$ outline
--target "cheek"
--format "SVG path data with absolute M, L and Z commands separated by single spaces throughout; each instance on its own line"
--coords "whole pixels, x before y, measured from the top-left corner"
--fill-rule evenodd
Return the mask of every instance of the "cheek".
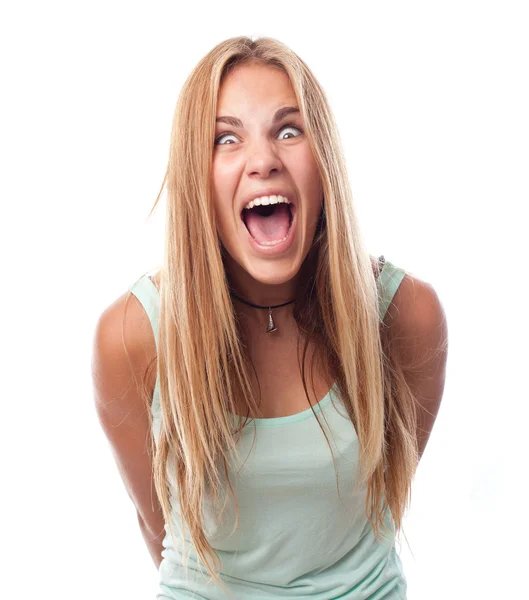
M 212 199 L 216 221 L 218 226 L 222 228 L 226 220 L 230 208 L 227 204 L 230 198 L 228 181 L 222 174 L 220 169 L 214 166 L 212 173 Z
M 240 178 L 240 169 L 233 161 L 225 160 L 226 156 L 213 160 L 212 167 L 212 191 L 215 208 L 219 219 L 227 220 L 227 214 L 232 215 L 234 198 L 236 194 L 238 182 Z
M 223 179 L 219 171 L 218 167 L 216 167 L 214 162 L 212 169 L 212 178 L 211 182 L 213 202 L 215 207 L 216 212 L 219 208 L 221 198 L 224 197 L 222 186 Z
M 319 213 L 321 209 L 322 203 L 323 190 L 318 167 L 308 147 L 296 164 L 296 171 L 294 176 L 301 193 L 308 202 L 309 211 L 312 213 Z
M 308 144 L 304 144 L 300 149 L 300 151 L 296 159 L 290 166 L 300 186 L 307 188 L 312 188 L 318 185 L 319 179 L 320 179 L 318 167 Z
M 224 237 L 224 233 L 227 233 L 227 229 L 229 224 L 229 214 L 230 208 L 227 206 L 225 206 L 221 199 L 217 199 L 214 203 L 215 222 L 219 235 Z

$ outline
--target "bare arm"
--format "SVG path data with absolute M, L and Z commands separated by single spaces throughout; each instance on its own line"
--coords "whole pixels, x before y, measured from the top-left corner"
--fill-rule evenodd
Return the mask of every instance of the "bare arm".
M 436 419 L 444 392 L 448 346 L 448 335 L 446 315 L 437 293 L 431 285 L 417 278 L 407 274 L 396 292 L 394 300 L 388 312 L 388 323 L 395 327 L 396 345 L 405 365 L 418 365 L 413 372 L 408 374 L 407 382 L 419 401 L 420 408 L 418 412 L 418 440 L 419 460 L 423 455 Z
M 163 530 L 157 534 L 152 533 L 143 522 L 139 520 L 141 532 L 157 571 L 159 569 L 162 559 L 161 553 L 163 550 L 162 542 L 164 534 Z M 162 528 L 163 526 L 163 515 L 162 518 Z
M 149 408 L 139 393 L 135 379 L 142 382 L 147 367 L 156 354 L 156 347 L 151 326 L 143 307 L 133 295 L 125 307 L 126 293 L 103 312 L 98 321 L 95 332 L 92 359 L 92 374 L 95 404 L 100 423 L 108 439 L 121 476 L 129 496 L 136 507 L 139 526 L 156 567 L 160 566 L 164 528 L 164 519 L 154 485 L 152 473 L 152 461 L 148 415 Z M 147 384 L 151 400 L 155 382 L 151 376 Z M 128 355 L 123 346 L 123 335 Z

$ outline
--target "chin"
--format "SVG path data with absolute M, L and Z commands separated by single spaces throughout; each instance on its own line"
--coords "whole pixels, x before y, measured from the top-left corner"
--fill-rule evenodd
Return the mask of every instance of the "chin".
M 282 285 L 292 280 L 296 276 L 299 271 L 299 265 L 286 265 L 282 267 L 277 263 L 272 263 L 270 262 L 262 266 L 262 268 L 257 268 L 253 265 L 249 268 L 242 266 L 252 278 L 258 282 L 265 285 Z

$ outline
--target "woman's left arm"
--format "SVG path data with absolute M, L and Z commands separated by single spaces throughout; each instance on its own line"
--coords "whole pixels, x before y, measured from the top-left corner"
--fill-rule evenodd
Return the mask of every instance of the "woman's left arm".
M 413 367 L 405 370 L 407 383 L 418 399 L 420 407 L 418 411 L 418 439 L 419 461 L 422 456 L 429 438 L 438 413 L 444 389 L 448 344 L 448 332 L 445 312 L 434 288 L 429 284 L 407 273 L 400 285 L 389 309 L 387 321 L 394 329 L 395 334 L 393 338 L 395 346 L 403 365 Z

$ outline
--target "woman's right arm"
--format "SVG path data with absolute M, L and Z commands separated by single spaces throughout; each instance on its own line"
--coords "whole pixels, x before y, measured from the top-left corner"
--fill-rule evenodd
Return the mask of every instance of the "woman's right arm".
M 163 513 L 155 490 L 152 472 L 152 461 L 149 424 L 146 404 L 137 389 L 136 381 L 142 381 L 147 367 L 156 355 L 156 346 L 150 322 L 142 306 L 134 295 L 126 302 L 127 293 L 119 298 L 101 314 L 97 323 L 94 336 L 92 358 L 92 376 L 95 404 L 100 423 L 109 442 L 123 482 L 137 512 L 139 526 L 157 569 L 162 559 L 164 528 Z M 155 384 L 156 368 L 147 383 L 151 400 Z M 128 357 L 123 346 L 123 335 L 125 341 Z

